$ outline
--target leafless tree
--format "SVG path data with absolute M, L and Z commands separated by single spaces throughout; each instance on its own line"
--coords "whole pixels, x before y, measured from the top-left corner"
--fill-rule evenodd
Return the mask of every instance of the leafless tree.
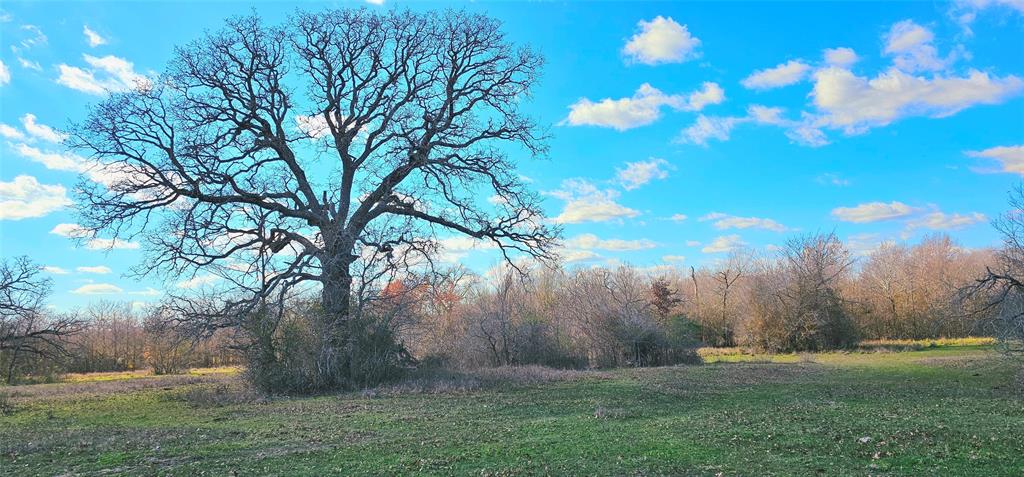
M 9 261 L 0 261 L 0 359 L 6 366 L 5 379 L 8 384 L 13 383 L 17 366 L 28 357 L 36 362 L 57 360 L 65 355 L 66 339 L 80 329 L 82 323 L 73 316 L 61 316 L 50 313 L 45 309 L 45 300 L 52 288 L 50 280 L 40 275 L 41 269 L 27 257 L 22 256 Z
M 296 13 L 281 26 L 269 26 L 254 15 L 228 19 L 225 28 L 178 49 L 165 74 L 126 93 L 117 93 L 92 108 L 87 120 L 72 127 L 70 143 L 96 161 L 104 183 L 83 182 L 79 195 L 81 220 L 89 235 L 105 232 L 120 238 L 145 237 L 148 256 L 135 272 L 176 277 L 212 272 L 233 292 L 203 319 L 205 331 L 239 324 L 225 317 L 244 316 L 294 291 L 318 289 L 328 327 L 344 339 L 356 271 L 365 270 L 366 257 L 391 266 L 407 265 L 434 250 L 439 233 L 455 233 L 494 243 L 508 259 L 519 253 L 547 259 L 558 231 L 543 221 L 538 196 L 525 188 L 509 154 L 545 155 L 544 133 L 518 110 L 537 79 L 543 59 L 534 50 L 509 43 L 495 19 L 460 11 L 430 13 L 346 9 Z
M 1009 209 L 992 223 L 1003 236 L 1003 245 L 996 253 L 997 265 L 986 268 L 985 274 L 972 284 L 963 288 L 961 296 L 964 303 L 977 302 L 981 303 L 968 308 L 975 314 L 987 317 L 988 332 L 996 336 L 1005 351 L 1018 355 L 1024 352 L 1024 184 L 1019 184 L 1010 192 Z

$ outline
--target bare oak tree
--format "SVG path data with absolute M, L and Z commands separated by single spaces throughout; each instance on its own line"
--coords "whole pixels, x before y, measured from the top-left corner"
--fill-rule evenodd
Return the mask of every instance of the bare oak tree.
M 518 110 L 537 79 L 543 59 L 531 49 L 510 44 L 497 21 L 485 16 L 457 11 L 427 13 L 344 9 L 295 13 L 284 25 L 268 26 L 255 15 L 228 19 L 225 28 L 178 49 L 166 72 L 128 93 L 115 93 L 92 109 L 88 119 L 72 128 L 72 144 L 98 162 L 104 184 L 84 183 L 79 195 L 82 224 L 92 235 L 103 231 L 121 238 L 145 237 L 149 256 L 137 271 L 175 277 L 209 273 L 228 283 L 233 294 L 205 318 L 209 329 L 234 325 L 220 318 L 249 312 L 294 290 L 317 286 L 331 326 L 339 330 L 353 315 L 350 305 L 356 271 L 380 270 L 365 263 L 408 264 L 410 255 L 430 256 L 441 234 L 456 233 L 492 243 L 509 259 L 518 254 L 550 259 L 556 230 L 543 222 L 538 195 L 526 190 L 509 154 L 540 156 L 546 152 L 542 130 Z

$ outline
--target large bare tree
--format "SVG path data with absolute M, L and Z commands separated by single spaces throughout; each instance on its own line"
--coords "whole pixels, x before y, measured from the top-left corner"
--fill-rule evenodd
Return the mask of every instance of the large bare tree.
M 149 255 L 136 272 L 174 277 L 211 273 L 230 285 L 231 295 L 209 314 L 209 329 L 232 323 L 215 321 L 214 316 L 236 316 L 296 290 L 319 287 L 323 308 L 334 326 L 341 327 L 352 315 L 353 284 L 380 275 L 380 270 L 433 252 L 440 237 L 453 233 L 491 243 L 510 260 L 517 254 L 549 259 L 557 232 L 543 221 L 538 195 L 526 190 L 510 155 L 541 156 L 546 152 L 543 131 L 519 110 L 538 77 L 543 58 L 529 48 L 513 45 L 504 36 L 496 19 L 460 11 L 420 13 L 407 11 L 372 12 L 361 8 L 297 13 L 282 25 L 269 26 L 255 15 L 228 19 L 225 28 L 177 49 L 165 73 L 126 93 L 115 93 L 92 109 L 87 119 L 71 128 L 72 145 L 96 160 L 100 182 L 83 182 L 79 198 L 82 223 L 88 234 L 108 233 L 123 239 L 144 237 Z

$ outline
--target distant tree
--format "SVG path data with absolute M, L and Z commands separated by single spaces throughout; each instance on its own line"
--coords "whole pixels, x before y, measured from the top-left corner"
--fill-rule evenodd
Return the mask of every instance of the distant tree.
M 74 317 L 50 314 L 45 308 L 45 300 L 51 291 L 51 281 L 40 275 L 42 269 L 27 257 L 22 256 L 9 261 L 0 261 L 0 363 L 5 364 L 4 375 L 8 385 L 14 382 L 19 365 L 31 359 L 35 362 L 55 361 L 66 356 L 66 339 L 81 329 L 81 321 Z
M 231 288 L 197 315 L 196 329 L 205 332 L 239 325 L 237 320 L 314 283 L 319 290 L 325 329 L 333 336 L 326 344 L 324 368 L 345 367 L 354 292 L 364 290 L 367 281 L 433 253 L 439 233 L 455 233 L 492 243 L 509 259 L 518 253 L 550 259 L 557 230 L 543 221 L 538 196 L 526 189 L 508 154 L 517 148 L 534 157 L 547 152 L 538 125 L 518 111 L 537 79 L 543 58 L 531 49 L 510 44 L 495 19 L 461 11 L 425 12 L 344 9 L 297 13 L 281 26 L 266 26 L 257 15 L 231 18 L 225 28 L 178 49 L 165 74 L 126 93 L 116 93 L 92 108 L 87 120 L 72 127 L 70 143 L 97 162 L 105 184 L 83 182 L 79 195 L 81 218 L 88 235 L 105 231 L 123 239 L 145 234 L 148 257 L 136 270 L 139 274 L 194 275 L 198 270 L 220 276 Z
M 651 302 L 655 309 L 659 317 L 664 318 L 668 316 L 676 306 L 682 303 L 682 299 L 678 297 L 677 293 L 672 289 L 668 280 L 664 278 L 658 278 L 653 281 L 651 285 L 651 293 L 652 297 Z

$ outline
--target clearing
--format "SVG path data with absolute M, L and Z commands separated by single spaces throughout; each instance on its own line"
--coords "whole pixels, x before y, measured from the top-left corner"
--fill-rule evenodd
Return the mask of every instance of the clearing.
M 759 356 L 714 352 L 706 365 L 590 372 L 558 371 L 533 367 L 431 375 L 368 391 L 317 397 L 263 399 L 246 390 L 234 371 L 208 370 L 188 375 L 156 377 L 133 373 L 78 376 L 63 383 L 0 388 L 0 440 L 0 475 L 104 474 L 277 474 L 640 475 L 1024 475 L 1024 383 L 1020 363 L 1003 357 L 984 344 L 942 343 L 921 349 L 895 352 L 882 347 L 870 352 Z

